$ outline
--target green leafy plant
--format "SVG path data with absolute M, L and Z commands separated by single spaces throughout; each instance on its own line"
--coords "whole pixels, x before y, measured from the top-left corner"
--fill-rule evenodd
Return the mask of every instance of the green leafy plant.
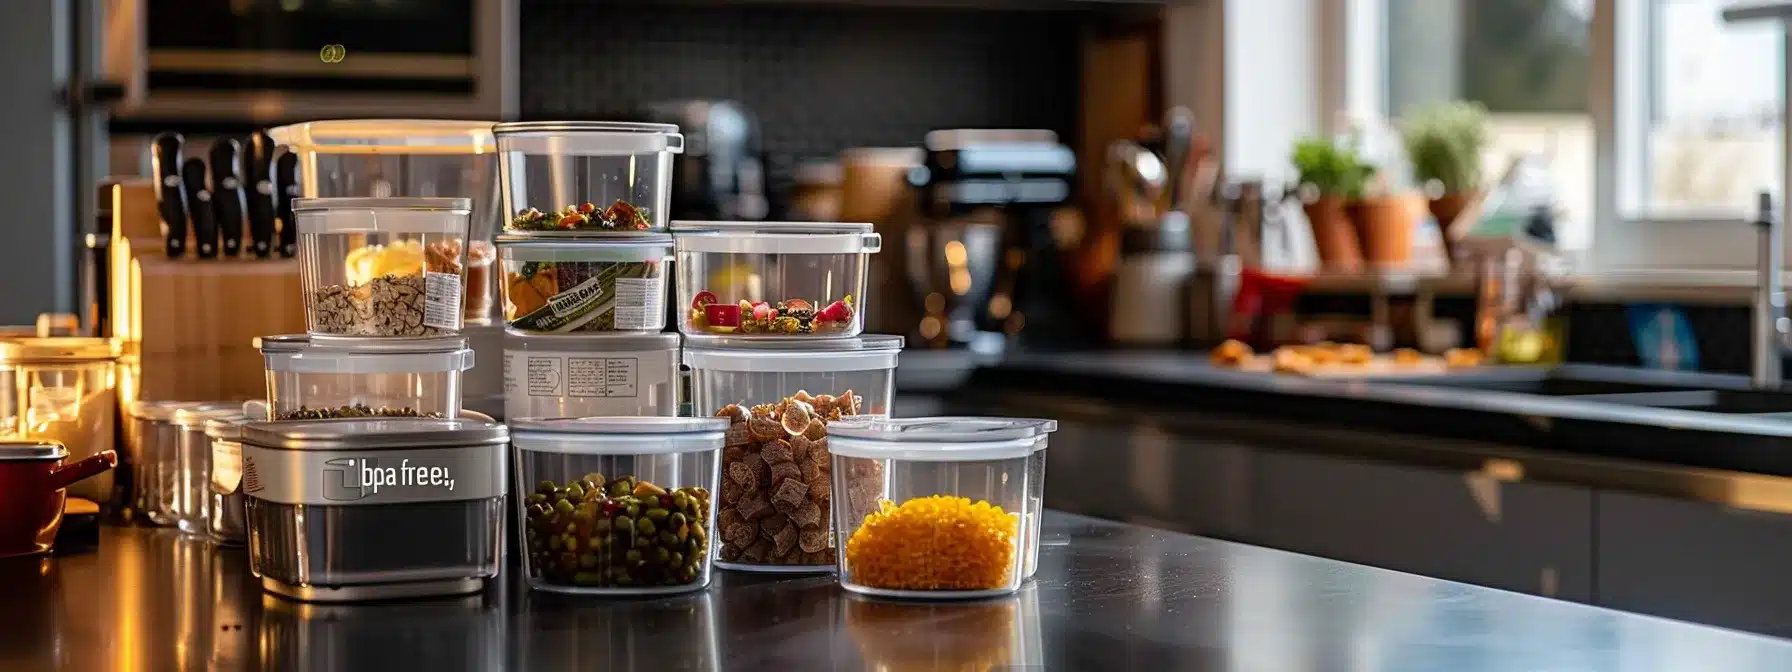
M 1435 180 L 1441 184 L 1446 194 L 1470 193 L 1482 188 L 1482 155 L 1487 143 L 1488 114 L 1485 107 L 1475 102 L 1454 101 L 1412 109 L 1407 115 L 1402 130 L 1403 141 L 1416 179 L 1423 184 Z
M 1377 169 L 1363 160 L 1354 146 L 1336 144 L 1327 138 L 1309 137 L 1298 140 L 1294 145 L 1292 161 L 1298 172 L 1300 182 L 1304 185 L 1310 185 L 1323 196 L 1336 196 L 1348 199 L 1361 199 Z

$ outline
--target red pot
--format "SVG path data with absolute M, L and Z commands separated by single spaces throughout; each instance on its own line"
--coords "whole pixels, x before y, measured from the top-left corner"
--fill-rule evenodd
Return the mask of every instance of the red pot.
M 63 445 L 52 441 L 0 440 L 0 557 L 37 554 L 49 551 L 62 521 L 67 486 L 110 469 L 117 464 L 117 454 L 109 449 L 75 462 L 63 464 L 69 453 Z

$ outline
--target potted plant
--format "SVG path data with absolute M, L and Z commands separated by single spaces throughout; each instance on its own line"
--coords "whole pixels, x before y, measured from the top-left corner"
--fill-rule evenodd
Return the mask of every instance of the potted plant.
M 1448 254 L 1453 257 L 1454 242 L 1470 219 L 1461 217 L 1464 211 L 1481 199 L 1483 187 L 1482 158 L 1487 142 L 1487 109 L 1477 102 L 1453 101 L 1417 108 L 1408 113 L 1402 131 L 1403 140 L 1415 179 L 1425 186 L 1431 213 L 1437 221 Z
M 1310 224 L 1321 262 L 1325 266 L 1353 270 L 1361 265 L 1362 249 L 1356 230 L 1346 212 L 1347 204 L 1362 197 L 1375 168 L 1362 160 L 1354 146 L 1341 145 L 1325 138 L 1309 137 L 1295 142 L 1291 160 L 1298 172 L 1303 195 L 1303 208 Z

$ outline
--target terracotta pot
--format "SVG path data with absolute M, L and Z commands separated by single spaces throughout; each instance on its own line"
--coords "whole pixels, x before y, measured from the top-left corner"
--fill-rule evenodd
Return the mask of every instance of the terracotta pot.
M 1453 261 L 1455 257 L 1455 242 L 1473 223 L 1473 218 L 1460 217 L 1473 205 L 1480 201 L 1482 194 L 1478 191 L 1448 193 L 1429 201 L 1429 211 L 1437 222 L 1443 244 L 1448 258 Z
M 0 443 L 0 557 L 49 552 L 62 521 L 67 488 L 70 484 L 106 471 L 116 465 L 117 455 L 113 450 L 105 450 L 76 462 L 64 464 L 69 451 L 59 443 L 28 440 L 7 440 Z
M 1327 267 L 1354 271 L 1361 266 L 1363 255 L 1357 232 L 1346 213 L 1345 202 L 1342 198 L 1334 196 L 1323 196 L 1313 202 L 1304 204 L 1303 209 L 1308 219 L 1322 265 Z
M 1407 196 L 1382 196 L 1367 198 L 1352 204 L 1347 211 L 1356 228 L 1366 261 L 1373 266 L 1403 266 L 1411 263 L 1413 254 L 1413 241 L 1418 215 L 1415 199 Z

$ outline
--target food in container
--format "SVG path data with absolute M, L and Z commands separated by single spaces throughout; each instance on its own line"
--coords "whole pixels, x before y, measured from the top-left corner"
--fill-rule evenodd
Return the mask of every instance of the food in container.
M 507 214 L 506 230 L 567 232 L 664 230 L 669 201 L 673 155 L 683 152 L 683 138 L 675 124 L 546 121 L 497 124 L 493 129 L 501 163 L 501 189 Z
M 239 415 L 209 419 L 204 424 L 205 435 L 210 439 L 210 480 L 207 490 L 207 528 L 209 539 L 223 545 L 240 546 L 246 542 L 247 536 L 245 499 L 241 491 L 242 471 L 242 429 L 250 420 L 249 416 Z
M 838 491 L 835 480 L 870 483 L 882 480 L 874 464 L 854 465 L 851 472 L 834 476 L 834 465 L 827 459 L 830 423 L 849 416 L 888 415 L 896 360 L 903 340 L 896 336 L 867 336 L 841 339 L 790 341 L 688 337 L 682 359 L 691 369 L 695 412 L 729 419 L 722 460 L 722 482 L 718 492 L 718 564 L 726 568 L 762 571 L 830 571 L 834 565 L 832 537 L 828 513 Z
M 574 334 L 539 335 L 507 333 L 503 368 L 506 418 L 536 418 L 614 416 L 678 416 L 679 368 L 679 335 L 672 333 L 592 335 Z
M 10 375 L 13 382 L 4 388 L 5 407 L 0 409 L 0 431 L 14 437 L 57 442 L 66 447 L 72 459 L 81 460 L 114 446 L 117 421 L 116 363 L 121 351 L 120 343 L 114 339 L 83 337 L 31 337 L 0 340 L 0 371 Z M 87 499 L 99 504 L 125 504 L 128 488 L 115 483 L 111 473 L 103 472 L 69 486 L 69 496 Z
M 464 373 L 474 366 L 474 357 L 465 337 L 451 336 L 420 339 L 370 339 L 349 345 L 315 342 L 304 334 L 256 338 L 266 365 L 269 420 L 285 420 L 380 416 L 397 417 L 457 417 L 462 411 L 461 383 Z
M 365 197 L 454 197 L 471 199 L 470 223 L 467 233 L 463 311 L 468 322 L 490 318 L 495 290 L 489 270 L 496 257 L 490 242 L 503 217 L 497 177 L 498 165 L 490 121 L 425 120 L 374 120 L 315 121 L 269 129 L 270 137 L 298 156 L 305 176 L 300 180 L 305 198 Z
M 1042 514 L 1031 501 L 1029 461 L 1056 428 L 1054 420 L 944 417 L 940 418 L 869 419 L 840 422 L 830 428 L 835 489 L 849 494 L 834 499 L 833 515 L 840 534 L 839 573 L 842 587 L 855 592 L 888 597 L 977 598 L 1013 592 L 1027 576 L 1027 555 L 1037 551 L 1036 526 L 1032 520 Z M 883 480 L 852 482 L 841 475 L 873 469 L 882 472 Z
M 503 275 L 505 325 L 512 330 L 536 333 L 635 331 L 659 331 L 665 327 L 666 261 L 673 247 L 672 237 L 664 234 L 588 234 L 575 237 L 549 237 L 538 234 L 505 234 L 497 238 Z
M 675 222 L 678 302 L 687 309 L 679 329 L 687 334 L 764 337 L 855 336 L 863 330 L 863 305 L 857 297 L 864 297 L 869 255 L 881 250 L 881 238 L 869 224 L 796 222 L 682 222 Z
M 656 417 L 594 417 L 577 419 L 513 420 L 518 491 L 531 490 L 520 502 L 525 568 L 531 588 L 558 592 L 640 594 L 696 591 L 708 585 L 714 534 L 712 525 L 719 456 L 727 423 L 719 419 Z
M 239 402 L 219 402 L 187 405 L 177 408 L 171 418 L 178 431 L 176 444 L 173 512 L 176 526 L 186 534 L 202 537 L 208 535 L 208 520 L 210 504 L 212 449 L 211 439 L 206 433 L 206 422 L 216 418 L 240 417 L 243 405 Z
M 305 601 L 359 601 L 477 593 L 499 571 L 503 507 L 508 489 L 507 428 L 497 423 L 461 419 L 378 418 L 251 423 L 243 428 L 242 487 L 246 500 L 251 568 L 267 591 Z
M 62 520 L 67 486 L 111 469 L 117 462 L 117 454 L 109 448 L 69 463 L 70 452 L 58 442 L 30 439 L 0 439 L 0 557 L 45 553 L 51 549 Z
M 309 332 L 317 336 L 390 337 L 419 337 L 453 334 L 463 326 L 462 289 L 465 274 L 464 247 L 468 229 L 469 199 L 459 198 L 324 198 L 297 200 L 293 206 L 300 238 L 299 252 Z

